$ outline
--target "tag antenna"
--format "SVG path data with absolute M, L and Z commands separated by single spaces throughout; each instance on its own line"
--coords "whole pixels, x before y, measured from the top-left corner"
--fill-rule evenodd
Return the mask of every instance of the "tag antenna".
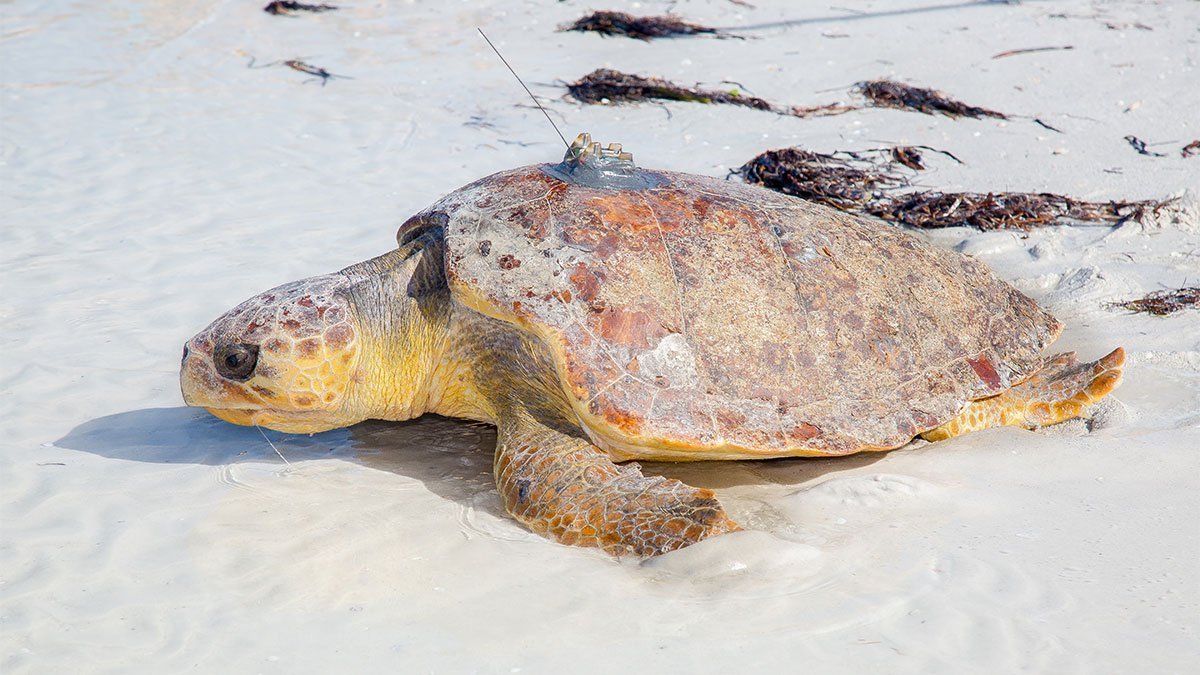
M 532 99 L 535 104 L 543 113 L 561 139 L 568 150 L 571 150 L 571 146 L 551 118 L 546 110 L 536 98 L 496 47 L 481 29 L 477 27 L 478 32 L 510 71 Z

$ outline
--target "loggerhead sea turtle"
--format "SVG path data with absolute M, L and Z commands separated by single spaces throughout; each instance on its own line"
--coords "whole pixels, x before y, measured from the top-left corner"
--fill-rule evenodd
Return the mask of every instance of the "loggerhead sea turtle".
M 933 247 L 895 227 L 745 184 L 686 174 L 638 169 L 618 145 L 601 148 L 584 134 L 559 162 L 500 172 L 451 193 L 400 226 L 397 249 L 338 272 L 284 284 L 238 305 L 187 342 L 180 379 L 185 401 L 233 423 L 304 434 L 351 425 L 366 419 L 405 420 L 430 412 L 496 424 L 495 480 L 508 512 L 533 530 L 568 545 L 597 546 L 613 554 L 655 555 L 737 528 L 710 490 L 641 474 L 633 459 L 678 461 L 840 455 L 897 448 L 919 435 L 933 441 L 1000 424 L 1033 428 L 1074 418 L 1118 385 L 1125 354 L 1120 348 L 1092 363 L 1077 363 L 1073 353 L 1044 359 L 1041 352 L 1060 335 L 1061 323 L 972 257 Z

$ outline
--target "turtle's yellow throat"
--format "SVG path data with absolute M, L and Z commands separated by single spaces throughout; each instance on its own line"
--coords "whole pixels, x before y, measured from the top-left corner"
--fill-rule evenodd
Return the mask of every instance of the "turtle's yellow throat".
M 356 315 L 362 350 L 343 409 L 348 415 L 359 419 L 408 420 L 429 412 L 448 416 L 484 420 L 492 418 L 485 402 L 477 390 L 473 373 L 473 350 L 463 343 L 473 331 L 461 324 L 472 322 L 453 301 L 442 280 L 435 277 L 441 273 L 440 266 L 426 270 L 410 258 L 405 265 L 383 272 L 376 283 L 359 283 L 349 290 L 348 297 Z M 427 249 L 412 258 L 440 256 L 440 249 Z M 365 266 L 383 262 L 389 255 L 359 264 Z M 425 275 L 431 276 L 428 284 L 422 283 Z

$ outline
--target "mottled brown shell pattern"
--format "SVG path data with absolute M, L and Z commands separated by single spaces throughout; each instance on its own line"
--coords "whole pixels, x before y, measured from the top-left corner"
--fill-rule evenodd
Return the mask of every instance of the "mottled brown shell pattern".
M 894 227 L 751 186 L 687 174 L 655 172 L 664 184 L 649 190 L 598 189 L 564 183 L 531 166 L 495 174 L 452 193 L 403 225 L 399 238 L 432 225 L 444 227 L 447 275 L 454 297 L 477 310 L 521 325 L 544 338 L 556 355 L 563 384 L 592 439 L 619 457 L 703 458 L 838 454 L 895 447 L 953 417 L 970 400 L 999 393 L 1038 370 L 1042 351 L 1061 331 L 1059 322 L 972 257 L 935 248 Z

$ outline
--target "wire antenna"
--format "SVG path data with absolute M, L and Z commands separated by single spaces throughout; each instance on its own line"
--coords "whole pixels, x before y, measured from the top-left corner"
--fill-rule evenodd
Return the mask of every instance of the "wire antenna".
M 257 424 L 253 425 L 258 429 L 263 438 L 282 460 L 290 467 L 291 463 L 287 459 L 275 445 L 267 436 L 261 427 Z
M 478 32 L 510 71 L 532 99 L 535 104 L 543 113 L 569 151 L 571 147 L 546 110 L 536 98 L 492 42 L 481 29 L 477 27 Z

